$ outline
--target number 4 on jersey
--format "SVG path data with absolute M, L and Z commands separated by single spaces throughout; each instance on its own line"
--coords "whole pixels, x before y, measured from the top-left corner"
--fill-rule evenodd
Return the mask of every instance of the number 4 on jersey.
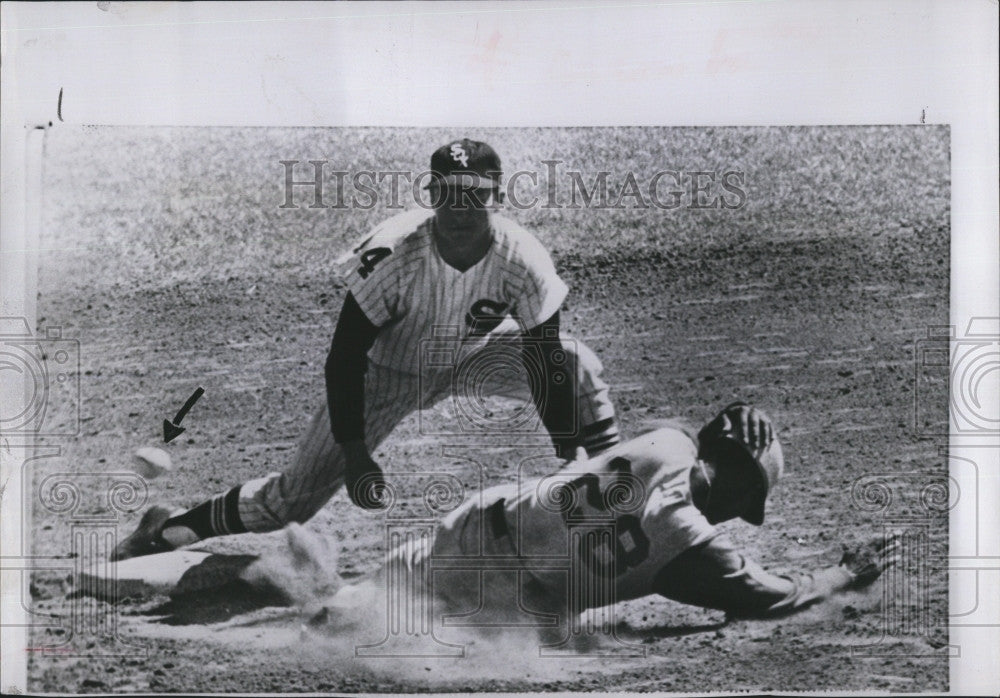
M 364 279 L 368 277 L 374 269 L 377 264 L 383 259 L 391 255 L 392 250 L 384 247 L 379 247 L 364 252 L 361 256 L 361 265 L 357 270 L 359 275 Z

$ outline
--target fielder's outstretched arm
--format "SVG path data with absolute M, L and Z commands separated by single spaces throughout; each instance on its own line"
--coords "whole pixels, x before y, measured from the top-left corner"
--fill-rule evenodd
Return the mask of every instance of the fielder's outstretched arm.
M 374 343 L 379 331 L 363 312 L 352 294 L 348 293 L 342 308 L 325 366 L 325 376 L 331 428 L 335 441 L 342 446 L 345 456 L 345 484 L 348 495 L 355 504 L 364 508 L 377 509 L 382 506 L 377 490 L 383 481 L 381 468 L 370 456 L 365 441 L 365 376 L 368 366 L 367 353 Z
M 770 573 L 738 552 L 728 540 L 720 536 L 704 544 L 689 549 L 666 565 L 655 578 L 653 591 L 673 600 L 684 603 L 722 610 L 735 617 L 774 617 L 795 613 L 844 590 L 866 586 L 874 581 L 896 557 L 895 541 L 886 546 L 877 543 L 867 555 L 846 555 L 840 565 L 810 573 L 793 576 L 781 576 Z
M 557 310 L 550 318 L 539 325 L 528 330 L 522 338 L 522 357 L 529 380 L 532 398 L 542 421 L 549 433 L 558 456 L 565 459 L 573 459 L 576 447 L 581 444 L 579 425 L 576 425 L 577 369 L 574 356 L 563 349 L 560 339 L 560 316 Z M 543 368 L 541 377 L 537 372 L 539 365 Z
M 353 295 L 349 291 L 343 304 L 325 366 L 325 377 L 327 397 L 331 426 L 336 442 L 341 444 L 353 441 L 363 441 L 365 436 L 364 413 L 364 381 L 368 366 L 367 353 L 373 345 L 379 330 L 364 314 Z

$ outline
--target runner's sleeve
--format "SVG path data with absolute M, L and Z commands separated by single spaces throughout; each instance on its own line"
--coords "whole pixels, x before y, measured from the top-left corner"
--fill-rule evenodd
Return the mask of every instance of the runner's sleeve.
M 664 566 L 654 579 L 652 591 L 678 602 L 722 610 L 737 617 L 770 617 L 790 614 L 804 609 L 847 587 L 853 579 L 850 573 L 842 567 L 833 567 L 812 573 L 793 576 L 781 576 L 770 573 L 738 552 L 731 542 L 723 536 L 718 536 L 705 543 L 689 548 Z
M 364 314 L 350 291 L 343 304 L 325 366 L 325 376 L 328 406 L 331 428 L 335 441 L 339 443 L 364 439 L 365 432 L 364 415 L 364 381 L 368 365 L 367 352 L 373 345 L 379 329 Z

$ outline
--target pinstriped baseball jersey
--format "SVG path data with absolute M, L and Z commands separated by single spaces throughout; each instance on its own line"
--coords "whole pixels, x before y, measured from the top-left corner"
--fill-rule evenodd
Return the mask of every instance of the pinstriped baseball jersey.
M 417 210 L 398 215 L 381 224 L 357 249 L 345 268 L 348 288 L 371 323 L 382 328 L 368 356 L 372 362 L 413 374 L 421 372 L 421 341 L 446 333 L 461 340 L 463 352 L 484 346 L 491 335 L 517 328 L 516 320 L 527 329 L 541 324 L 560 308 L 569 290 L 558 276 L 547 250 L 529 233 L 510 219 L 492 213 L 490 217 L 491 246 L 484 258 L 463 273 L 445 263 L 438 252 L 432 233 L 436 220 L 432 211 Z

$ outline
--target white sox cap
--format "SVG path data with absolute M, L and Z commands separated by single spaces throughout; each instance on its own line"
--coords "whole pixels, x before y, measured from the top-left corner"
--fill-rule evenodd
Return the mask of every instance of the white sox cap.
M 449 143 L 437 149 L 431 157 L 431 170 L 433 177 L 425 187 L 456 184 L 466 188 L 477 188 L 490 189 L 499 188 L 502 174 L 501 164 L 499 156 L 488 144 L 468 139 L 461 139 Z

